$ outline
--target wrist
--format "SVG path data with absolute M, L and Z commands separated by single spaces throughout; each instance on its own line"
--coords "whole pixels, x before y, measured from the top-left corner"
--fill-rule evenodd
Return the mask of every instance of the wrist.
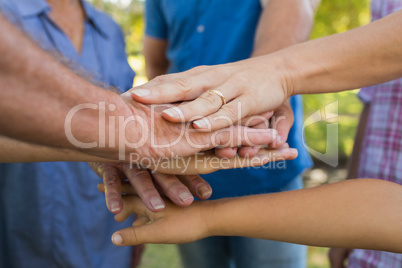
M 71 149 L 77 150 L 88 154 L 113 159 L 119 158 L 119 153 L 122 135 L 121 119 L 125 119 L 132 115 L 132 111 L 127 104 L 119 95 L 114 92 L 93 86 L 92 90 L 88 90 L 89 94 L 87 94 L 85 102 L 81 101 L 70 110 L 66 116 L 65 125 L 65 132 Z M 129 136 L 133 135 L 130 131 Z
M 205 217 L 206 225 L 206 236 L 217 236 L 228 235 L 230 232 L 230 226 L 232 221 L 226 221 L 225 218 L 226 213 L 231 213 L 227 209 L 231 208 L 225 208 L 227 203 L 231 199 L 227 198 L 223 199 L 215 200 L 211 201 L 207 201 L 201 202 L 207 204 L 202 208 L 206 210 L 202 215 L 208 215 Z
M 284 53 L 281 51 L 274 54 L 275 60 L 275 69 L 282 88 L 285 100 L 289 99 L 292 96 L 299 94 L 297 85 L 298 79 L 299 74 L 295 64 L 293 58 L 289 56 L 286 52 Z

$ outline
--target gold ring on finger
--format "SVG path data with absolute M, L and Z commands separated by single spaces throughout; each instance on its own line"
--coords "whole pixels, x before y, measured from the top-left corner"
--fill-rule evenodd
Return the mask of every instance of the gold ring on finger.
M 213 93 L 219 96 L 222 102 L 222 106 L 225 105 L 226 105 L 227 101 L 226 103 L 226 98 L 224 96 L 220 91 L 214 90 L 209 90 L 209 92 Z

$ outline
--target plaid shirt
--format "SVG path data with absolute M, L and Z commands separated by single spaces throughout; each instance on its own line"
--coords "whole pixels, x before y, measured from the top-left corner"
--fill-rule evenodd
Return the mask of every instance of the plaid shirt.
M 358 175 L 359 178 L 377 178 L 402 184 L 402 87 L 402 79 L 400 79 L 383 84 L 362 89 L 359 95 L 362 100 L 370 103 L 370 112 L 367 124 L 361 152 Z M 402 254 L 398 254 L 378 251 L 356 249 L 352 253 L 349 259 L 349 268 L 402 268 Z M 372 0 L 372 17 L 374 21 L 402 8 L 402 0 Z

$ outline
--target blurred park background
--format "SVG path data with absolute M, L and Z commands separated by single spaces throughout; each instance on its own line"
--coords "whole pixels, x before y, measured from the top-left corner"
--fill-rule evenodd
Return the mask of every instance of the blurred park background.
M 304 96 L 304 105 L 305 119 L 318 111 L 323 112 L 324 107 L 331 103 L 338 102 L 338 118 L 328 123 L 339 123 L 338 151 L 334 157 L 339 157 L 339 164 L 334 168 L 314 158 L 315 167 L 304 175 L 306 188 L 345 179 L 346 173 L 345 165 L 353 147 L 353 141 L 362 105 L 356 96 L 357 90 L 333 94 Z M 88 0 L 99 9 L 109 13 L 122 27 L 126 36 L 127 50 L 130 64 L 137 74 L 135 84 L 138 85 L 146 82 L 144 60 L 142 53 L 142 39 L 144 27 L 143 17 L 145 0 Z M 369 0 L 321 0 L 321 4 L 315 16 L 315 25 L 311 37 L 313 39 L 345 31 L 366 24 L 370 21 Z M 176 246 L 167 245 L 148 245 L 142 261 L 141 268 L 181 268 Z M 326 139 L 328 122 L 324 121 L 309 125 L 305 129 L 306 144 L 310 149 L 324 154 L 328 146 Z M 308 268 L 328 268 L 327 253 L 328 249 L 322 248 L 309 247 Z

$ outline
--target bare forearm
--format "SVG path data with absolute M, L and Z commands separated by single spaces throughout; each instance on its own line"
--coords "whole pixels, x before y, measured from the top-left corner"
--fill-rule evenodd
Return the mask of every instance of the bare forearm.
M 153 64 L 148 62 L 146 65 L 146 69 L 147 77 L 150 81 L 151 80 L 159 76 L 166 74 L 168 70 L 168 65 L 161 65 L 163 66 L 153 63 Z
M 0 26 L 1 32 L 7 32 L 0 43 L 0 87 L 0 114 L 0 134 L 21 140 L 39 144 L 67 148 L 75 148 L 67 139 L 65 132 L 64 125 L 67 114 L 72 108 L 85 103 L 98 104 L 102 101 L 107 104 L 112 103 L 117 107 L 115 113 L 123 115 L 127 113 L 124 103 L 117 94 L 96 87 L 74 74 L 66 67 L 59 63 L 51 56 L 38 47 L 20 31 L 12 25 L 0 14 Z M 99 119 L 99 109 L 83 109 L 73 120 L 71 126 L 77 139 L 83 142 L 97 141 Z
M 169 62 L 166 56 L 166 52 L 168 43 L 166 40 L 159 39 L 147 36 L 144 39 L 144 47 L 143 52 L 145 59 L 146 63 L 146 67 L 147 77 L 150 80 L 158 76 L 166 74 L 169 66 Z
M 315 9 L 310 0 L 270 0 L 264 10 L 261 16 L 257 30 L 255 40 L 255 44 L 252 56 L 259 56 L 271 53 L 292 45 L 308 40 L 312 29 L 314 18 L 314 13 Z
M 36 145 L 19 141 L 2 136 L 0 136 L 0 163 L 10 163 L 33 162 L 48 162 L 63 161 L 86 162 L 94 161 L 101 162 L 111 162 L 111 160 L 90 155 L 71 150 L 51 147 Z
M 402 219 L 402 186 L 393 183 L 377 180 L 362 179 L 343 182 L 314 188 L 275 194 L 271 194 L 215 201 L 213 213 L 209 218 L 212 222 L 212 235 L 229 235 L 253 237 L 267 239 L 318 246 L 363 248 L 402 252 L 402 233 L 400 226 Z
M 318 39 L 283 50 L 278 55 L 283 58 L 286 63 L 287 68 L 285 72 L 289 73 L 287 89 L 291 91 L 289 95 L 298 94 L 331 92 L 352 89 L 384 82 L 401 77 L 402 69 L 402 30 L 400 26 L 402 22 L 402 12 L 400 11 L 385 18 L 370 24 L 344 33 Z

